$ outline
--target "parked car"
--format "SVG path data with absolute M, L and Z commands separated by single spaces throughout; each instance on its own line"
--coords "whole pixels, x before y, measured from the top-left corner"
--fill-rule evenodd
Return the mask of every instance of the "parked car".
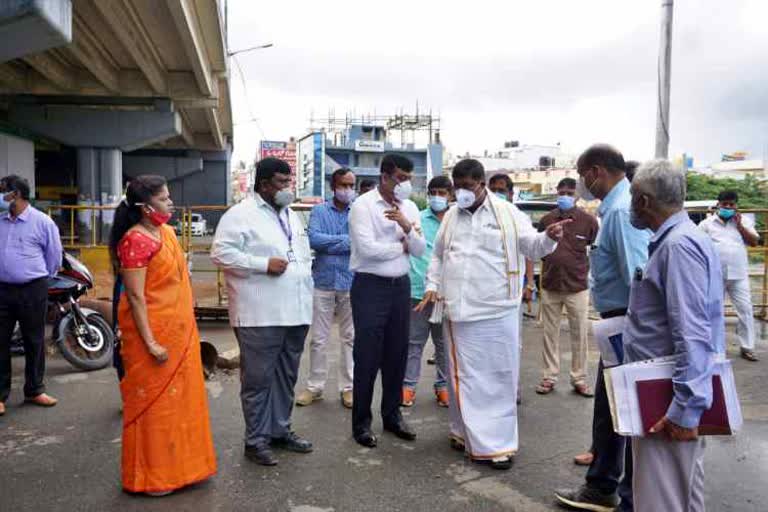
M 190 227 L 191 236 L 200 237 L 207 235 L 207 222 L 205 218 L 200 214 L 192 213 L 190 217 L 191 218 Z M 181 235 L 184 226 L 181 220 L 174 225 L 174 228 L 177 235 Z

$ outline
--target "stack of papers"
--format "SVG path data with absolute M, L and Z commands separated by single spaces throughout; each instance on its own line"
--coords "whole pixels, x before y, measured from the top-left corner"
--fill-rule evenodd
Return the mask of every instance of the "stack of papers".
M 617 434 L 625 436 L 645 436 L 649 428 L 663 416 L 672 399 L 672 390 L 671 381 L 674 370 L 674 357 L 667 357 L 622 365 L 604 370 L 604 375 L 614 429 Z M 699 428 L 701 435 L 732 434 L 741 428 L 743 420 L 730 361 L 721 359 L 716 362 L 713 377 L 713 407 L 703 415 Z
M 603 363 L 604 368 L 608 368 L 622 364 L 624 359 L 623 332 L 626 320 L 626 316 L 620 316 L 593 322 L 593 327 L 594 337 L 597 343 Z

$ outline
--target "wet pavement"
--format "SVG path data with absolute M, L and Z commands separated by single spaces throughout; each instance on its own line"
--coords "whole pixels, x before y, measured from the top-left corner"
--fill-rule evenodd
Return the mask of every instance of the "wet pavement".
M 242 454 L 243 423 L 238 395 L 239 373 L 219 371 L 207 384 L 219 469 L 214 479 L 164 498 L 136 497 L 120 491 L 120 400 L 115 373 L 110 370 L 79 374 L 60 357 L 49 358 L 48 390 L 62 401 L 52 410 L 20 405 L 23 359 L 14 358 L 14 388 L 6 416 L 0 418 L 0 511 L 96 511 L 115 510 L 340 512 L 345 511 L 537 511 L 560 510 L 553 504 L 552 488 L 581 484 L 585 470 L 572 464 L 572 456 L 588 447 L 593 401 L 575 395 L 562 382 L 553 394 L 541 397 L 533 392 L 539 373 L 541 331 L 532 320 L 526 320 L 522 371 L 523 401 L 520 411 L 520 452 L 511 471 L 501 472 L 469 463 L 447 446 L 447 410 L 436 407 L 430 390 L 434 367 L 425 365 L 415 407 L 404 411 L 420 437 L 412 444 L 382 433 L 378 449 L 366 450 L 351 440 L 349 412 L 341 407 L 335 388 L 336 348 L 329 352 L 332 368 L 325 400 L 294 412 L 294 430 L 315 442 L 315 452 L 308 455 L 279 453 L 280 463 L 276 468 L 263 468 L 246 461 Z M 768 388 L 766 324 L 757 324 L 763 339 L 758 344 L 759 364 L 737 359 L 737 349 L 730 345 L 745 419 L 744 430 L 733 438 L 710 438 L 706 458 L 707 507 L 709 511 L 768 511 Z M 203 323 L 200 333 L 222 351 L 235 347 L 235 340 L 226 324 Z M 561 344 L 564 368 L 569 366 L 568 340 L 564 331 Z M 302 363 L 302 383 L 307 371 L 307 353 Z M 596 366 L 593 352 L 590 369 Z M 378 420 L 374 429 L 382 431 Z

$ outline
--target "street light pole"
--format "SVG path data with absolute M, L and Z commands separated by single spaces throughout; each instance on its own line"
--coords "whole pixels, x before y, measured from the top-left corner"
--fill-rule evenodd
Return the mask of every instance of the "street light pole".
M 655 158 L 668 158 L 669 136 L 670 122 L 669 124 L 670 101 L 671 71 L 671 49 L 674 0 L 662 0 L 660 46 L 657 67 L 657 112 Z
M 265 44 L 238 50 L 232 52 L 228 52 L 228 57 L 232 57 L 238 54 L 252 51 L 257 50 L 270 48 L 274 46 L 274 44 L 272 43 L 267 43 L 269 44 Z

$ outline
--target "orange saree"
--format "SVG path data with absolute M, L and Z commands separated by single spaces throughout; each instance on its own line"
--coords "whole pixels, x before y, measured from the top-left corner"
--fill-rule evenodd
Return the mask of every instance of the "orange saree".
M 208 478 L 216 472 L 216 462 L 210 427 L 208 407 L 200 351 L 200 340 L 194 316 L 192 291 L 184 255 L 172 229 L 166 226 L 161 229 L 162 245 L 147 264 L 145 292 L 149 323 L 156 340 L 167 349 L 169 358 L 161 365 L 150 355 L 136 327 L 128 300 L 123 296 L 119 303 L 118 320 L 122 335 L 121 354 L 126 374 L 120 384 L 123 401 L 122 478 L 123 489 L 132 492 L 156 492 L 171 491 Z

